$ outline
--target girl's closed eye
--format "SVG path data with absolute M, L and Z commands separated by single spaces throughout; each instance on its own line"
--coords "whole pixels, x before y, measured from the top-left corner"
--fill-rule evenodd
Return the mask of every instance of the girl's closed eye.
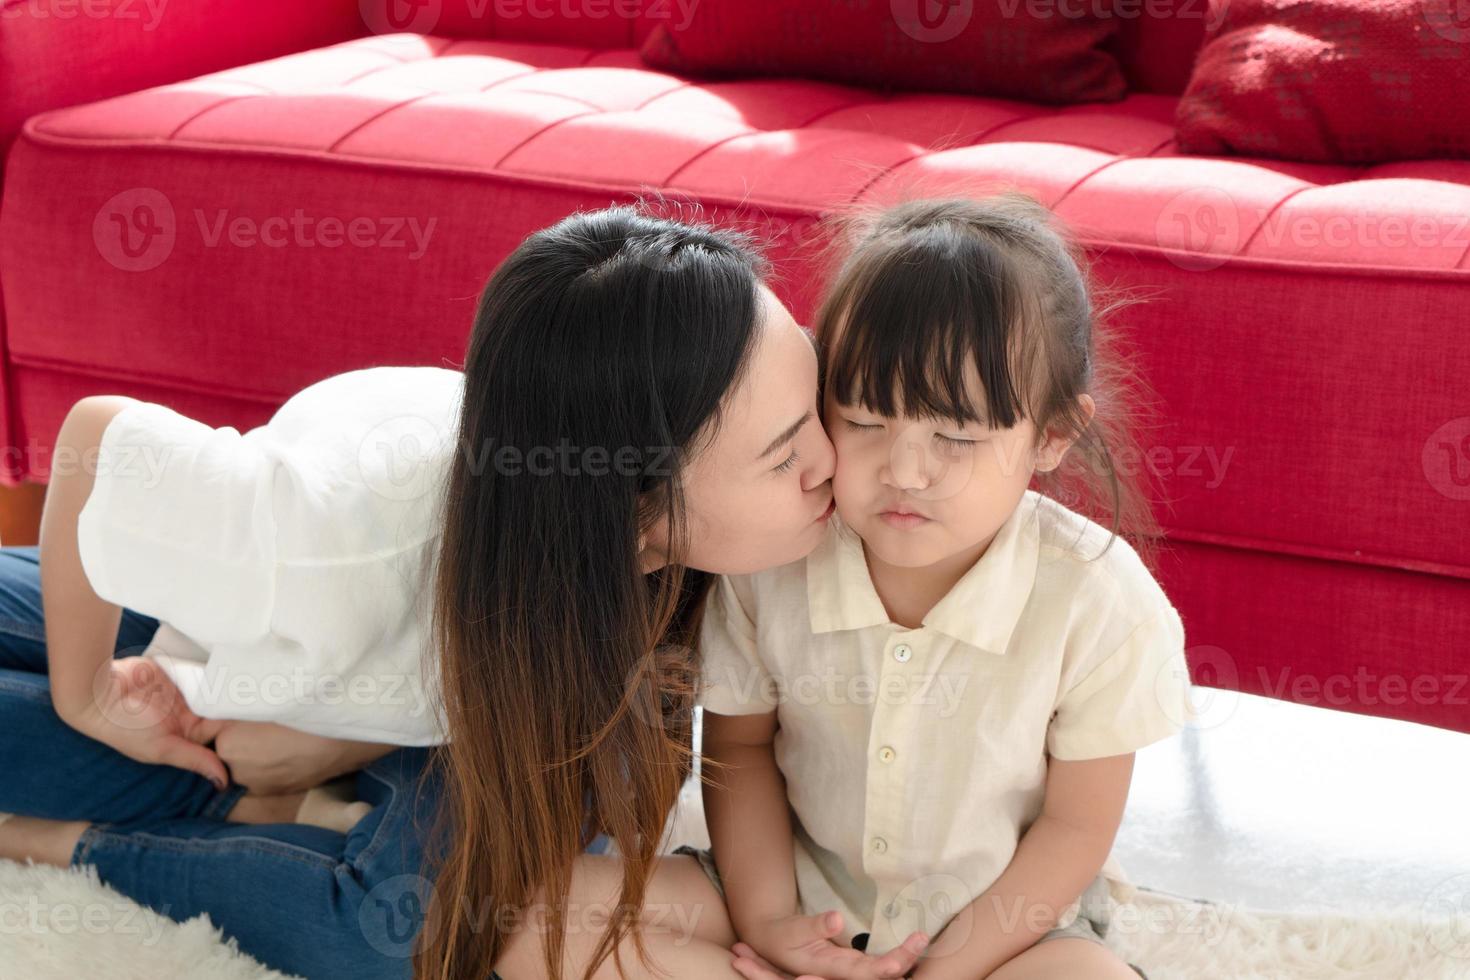
M 801 459 L 799 452 L 795 448 L 787 459 L 773 468 L 775 472 L 782 473 L 788 472 Z
M 933 439 L 948 448 L 963 450 L 970 448 L 982 440 L 963 435 L 948 435 L 936 432 Z M 850 431 L 859 432 L 871 432 L 883 428 L 882 424 L 872 423 L 861 423 L 851 419 L 844 419 L 846 426 Z

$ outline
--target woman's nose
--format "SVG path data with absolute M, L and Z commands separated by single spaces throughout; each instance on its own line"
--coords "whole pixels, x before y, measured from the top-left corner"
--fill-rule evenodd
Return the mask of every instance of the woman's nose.
M 806 478 L 804 482 L 804 489 L 809 490 L 815 489 L 833 478 L 835 471 L 835 450 L 823 427 L 819 425 L 813 427 L 814 433 L 811 462 L 806 472 Z

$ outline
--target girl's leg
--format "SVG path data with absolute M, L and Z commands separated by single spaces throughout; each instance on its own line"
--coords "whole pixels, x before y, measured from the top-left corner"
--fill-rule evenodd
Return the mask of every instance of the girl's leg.
M 624 967 L 621 974 L 609 957 L 593 976 L 598 980 L 646 980 L 696 976 L 713 980 L 741 980 L 733 968 L 730 948 L 736 940 L 723 900 L 695 859 L 687 856 L 661 857 L 651 877 L 641 916 L 641 929 L 652 965 L 662 972 L 652 972 L 639 960 L 631 939 L 625 939 L 620 948 Z M 566 916 L 565 976 L 580 976 L 601 941 L 609 912 L 617 906 L 622 864 L 616 857 L 586 855 L 578 859 L 567 899 Z M 495 971 L 507 980 L 534 980 L 545 975 L 543 960 L 544 927 L 534 907 L 511 935 Z

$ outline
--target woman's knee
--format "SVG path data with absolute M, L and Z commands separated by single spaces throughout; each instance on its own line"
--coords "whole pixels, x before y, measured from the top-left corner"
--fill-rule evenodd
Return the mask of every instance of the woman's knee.
M 988 975 L 985 980 L 1073 980 L 1077 977 L 1086 977 L 1090 980 L 1139 980 L 1139 975 L 1108 947 L 1092 940 L 1079 937 L 1065 937 L 1035 944 L 1010 959 Z
M 684 856 L 664 856 L 657 859 L 648 880 L 638 924 L 645 933 L 654 932 L 671 943 L 678 944 L 698 940 L 729 947 L 736 941 L 722 898 L 694 859 Z M 599 942 L 606 922 L 621 901 L 624 861 L 616 856 L 583 854 L 574 859 L 572 877 L 563 907 L 570 951 Z M 506 945 L 507 964 L 533 963 L 539 954 L 547 897 L 543 889 L 538 889 L 531 899 L 526 919 L 536 927 L 517 929 Z M 508 965 L 502 973 L 513 975 Z

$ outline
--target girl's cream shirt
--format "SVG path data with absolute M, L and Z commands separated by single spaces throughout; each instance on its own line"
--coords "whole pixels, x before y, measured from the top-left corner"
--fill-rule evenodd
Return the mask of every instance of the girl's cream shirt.
M 1007 867 L 1021 837 L 1041 811 L 1048 758 L 1079 760 L 1129 753 L 1177 732 L 1192 718 L 1182 620 L 1133 548 L 1104 528 L 1030 489 L 981 558 L 913 630 L 891 622 L 872 583 L 860 539 L 835 514 L 821 543 L 808 558 L 773 570 L 721 578 L 711 595 L 702 630 L 703 675 L 699 699 L 705 711 L 728 715 L 777 711 L 779 726 L 773 745 L 794 818 L 796 880 L 804 912 L 838 909 L 845 918 L 844 942 L 869 932 L 868 952 L 886 952 L 918 928 L 935 936 L 954 913 L 982 894 Z M 1128 882 L 1112 854 L 1101 871 L 1126 893 Z M 1061 920 L 1076 916 L 1075 902 Z
M 316 382 L 290 397 L 265 424 L 245 432 L 209 426 L 161 404 L 142 401 L 127 406 L 111 419 L 101 437 L 93 488 L 78 518 L 78 544 L 83 570 L 99 597 L 160 620 L 161 626 L 140 654 L 156 661 L 179 687 L 191 709 L 203 717 L 271 721 L 325 736 L 403 745 L 440 744 L 447 738 L 428 625 L 429 586 L 441 522 L 441 499 L 463 395 L 463 372 L 440 368 L 388 366 L 349 371 Z

